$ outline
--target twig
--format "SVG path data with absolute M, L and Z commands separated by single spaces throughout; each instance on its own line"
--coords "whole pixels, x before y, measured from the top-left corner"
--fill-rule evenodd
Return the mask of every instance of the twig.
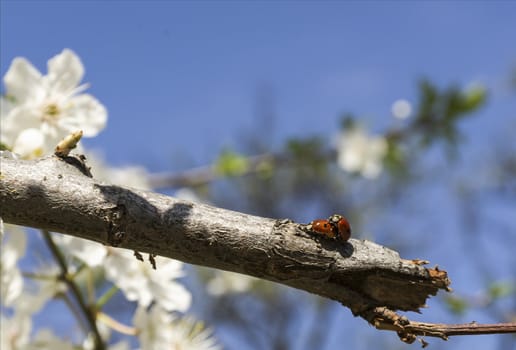
M 42 234 L 46 243 L 49 248 L 61 271 L 61 275 L 60 278 L 66 283 L 77 302 L 87 321 L 90 329 L 93 332 L 95 345 L 95 350 L 101 350 L 105 349 L 105 345 L 98 329 L 97 326 L 93 311 L 86 303 L 78 286 L 69 275 L 66 262 L 59 249 L 54 242 L 48 230 L 42 230 Z
M 207 184 L 221 178 L 226 176 L 217 171 L 213 165 L 208 165 L 191 169 L 178 173 L 172 173 L 168 172 L 152 174 L 149 175 L 149 183 L 153 189 L 173 188 L 184 187 L 196 187 Z M 248 163 L 248 169 L 242 175 L 252 174 L 259 171 L 259 165 L 265 162 L 270 162 L 274 164 L 285 158 L 284 156 L 267 153 L 247 157 L 246 160 Z
M 110 316 L 102 312 L 98 312 L 98 319 L 101 323 L 102 322 L 108 326 L 112 329 L 115 330 L 120 333 L 127 335 L 133 335 L 133 336 L 138 334 L 138 330 L 134 327 L 128 326 L 116 320 Z
M 480 324 L 473 322 L 462 324 L 442 324 L 418 322 L 411 321 L 409 326 L 404 329 L 416 334 L 442 337 L 444 339 L 449 336 L 470 335 L 495 334 L 516 333 L 516 323 Z
M 376 328 L 380 330 L 385 330 L 396 331 L 401 340 L 407 343 L 412 343 L 417 340 L 417 336 L 437 337 L 447 341 L 449 336 L 469 335 L 496 334 L 516 333 L 516 322 L 492 324 L 481 324 L 473 322 L 462 324 L 452 324 L 430 323 L 410 321 L 405 317 L 401 316 L 385 307 L 380 307 L 369 311 L 361 315 L 371 323 Z M 424 340 L 419 339 L 425 348 L 427 344 Z

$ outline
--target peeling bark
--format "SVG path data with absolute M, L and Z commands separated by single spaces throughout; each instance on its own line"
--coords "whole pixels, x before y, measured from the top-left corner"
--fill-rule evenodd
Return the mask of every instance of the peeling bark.
M 280 283 L 341 302 L 355 314 L 366 318 L 366 314 L 375 308 L 384 307 L 390 310 L 418 311 L 430 296 L 434 295 L 441 289 L 448 290 L 449 281 L 445 271 L 425 268 L 423 260 L 403 260 L 396 251 L 365 240 L 350 239 L 346 244 L 312 236 L 302 230 L 303 225 L 287 220 L 278 220 L 248 215 L 203 204 L 193 203 L 159 194 L 102 183 L 89 176 L 81 158 L 51 156 L 39 160 L 29 161 L 1 158 L 0 191 L 1 216 L 5 222 L 63 233 L 99 242 L 105 244 L 168 257 L 186 262 L 245 274 Z

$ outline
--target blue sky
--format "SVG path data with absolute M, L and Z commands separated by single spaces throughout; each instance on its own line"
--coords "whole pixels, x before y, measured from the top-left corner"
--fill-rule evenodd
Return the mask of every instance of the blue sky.
M 356 113 L 374 131 L 380 132 L 393 122 L 390 113 L 391 104 L 400 97 L 415 102 L 417 79 L 427 76 L 442 87 L 454 82 L 463 86 L 480 81 L 490 89 L 490 99 L 487 106 L 466 127 L 470 150 L 487 153 L 490 137 L 513 137 L 516 130 L 516 99 L 509 89 L 509 75 L 516 65 L 516 2 L 257 2 L 77 1 L 2 1 L 0 16 L 0 73 L 4 75 L 13 57 L 24 56 L 45 73 L 47 59 L 69 47 L 81 57 L 86 69 L 85 82 L 92 83 L 89 91 L 107 107 L 109 114 L 108 127 L 96 138 L 85 140 L 86 147 L 102 150 L 111 164 L 142 164 L 152 171 L 166 171 L 184 167 L 184 158 L 189 166 L 209 164 L 224 146 L 238 146 L 240 135 L 256 130 L 270 134 L 278 145 L 288 136 L 327 135 L 332 138 L 338 126 L 338 117 L 345 112 Z M 272 126 L 262 127 L 256 119 L 256 98 L 264 86 L 273 91 L 275 120 Z M 466 280 L 473 271 L 466 271 L 463 279 L 458 276 L 454 283 Z M 464 345 L 476 341 L 464 339 L 457 342 Z M 478 155 L 470 151 L 465 158 Z
M 255 110 L 257 94 L 261 87 L 269 87 L 274 95 L 277 120 L 269 132 L 279 140 L 286 135 L 331 134 L 341 112 L 353 112 L 364 117 L 370 127 L 379 131 L 389 123 L 389 110 L 393 101 L 401 97 L 414 99 L 416 79 L 426 76 L 443 85 L 453 82 L 465 84 L 478 80 L 491 85 L 500 85 L 516 60 L 516 46 L 513 39 L 516 3 L 475 3 L 341 2 L 280 2 L 153 2 L 87 1 L 53 2 L 3 1 L 2 8 L 0 67 L 3 76 L 14 56 L 25 56 L 39 68 L 46 72 L 46 60 L 68 46 L 81 57 L 86 68 L 85 81 L 91 83 L 90 92 L 105 104 L 110 114 L 108 126 L 99 137 L 85 142 L 88 146 L 103 149 L 111 162 L 124 163 L 136 160 L 156 170 L 165 170 L 175 165 L 169 160 L 172 155 L 187 152 L 200 164 L 209 162 L 224 145 L 234 145 L 236 133 L 256 127 Z

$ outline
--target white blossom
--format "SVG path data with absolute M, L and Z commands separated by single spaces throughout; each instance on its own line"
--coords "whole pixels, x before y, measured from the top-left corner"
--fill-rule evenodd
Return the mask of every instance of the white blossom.
M 16 312 L 25 314 L 32 315 L 40 311 L 46 303 L 54 298 L 57 294 L 66 292 L 66 285 L 58 279 L 59 273 L 58 267 L 46 267 L 44 271 L 44 278 L 39 278 L 32 281 L 35 291 L 25 289 L 16 300 L 16 304 L 14 307 Z
M 2 313 L 0 316 L 0 348 L 3 350 L 15 350 L 22 349 L 29 344 L 31 330 L 32 328 L 32 322 L 29 315 L 18 313 L 14 313 L 13 317 L 8 317 Z
M 172 335 L 169 328 L 172 320 L 172 315 L 165 310 L 154 304 L 148 311 L 146 307 L 140 306 L 136 309 L 133 319 L 134 326 L 138 329 L 138 336 L 140 343 L 140 347 L 143 349 L 156 350 L 167 350 L 171 348 Z
M 171 349 L 182 350 L 216 350 L 220 349 L 210 330 L 205 328 L 200 324 L 187 319 L 177 319 L 157 305 L 153 305 L 148 310 L 143 307 L 138 307 L 135 313 L 133 320 L 134 325 L 138 330 L 138 337 L 140 341 L 140 348 L 154 350 L 167 350 Z
M 247 291 L 251 288 L 253 283 L 256 279 L 255 278 L 240 274 L 231 272 L 216 270 L 213 278 L 209 280 L 206 287 L 209 294 L 216 296 L 218 296 L 230 293 L 242 293 Z
M 109 182 L 114 184 L 121 185 L 144 190 L 151 189 L 148 180 L 148 173 L 143 167 L 139 166 L 125 166 L 123 167 L 112 167 L 108 169 L 108 174 Z
M 75 349 L 74 345 L 70 342 L 63 340 L 59 338 L 49 329 L 40 329 L 28 345 L 23 348 L 25 350 L 58 350 L 73 350 Z
M 3 240 L 5 231 L 5 226 L 2 217 L 0 217 L 0 243 Z M 0 151 L 0 157 L 4 156 L 4 151 Z
M 179 311 L 184 312 L 190 307 L 191 301 L 191 294 L 186 290 L 182 284 L 178 283 L 175 279 L 183 276 L 183 264 L 179 261 L 160 257 L 156 257 L 157 270 L 154 270 L 149 262 L 141 262 L 134 257 L 132 252 L 122 249 L 118 249 L 112 248 L 105 262 L 106 278 L 112 282 L 123 291 L 128 300 L 133 301 L 137 301 L 140 306 L 147 307 L 154 301 L 167 311 Z
M 1 265 L 0 266 L 1 284 L 0 288 L 1 304 L 7 306 L 12 306 L 21 294 L 23 289 L 23 278 L 17 264 L 19 259 L 25 255 L 26 245 L 26 234 L 22 227 L 11 225 L 5 225 L 6 233 L 2 240 L 0 256 Z
M 216 339 L 213 335 L 211 330 L 203 327 L 202 323 L 197 323 L 187 318 L 178 320 L 172 324 L 171 332 L 173 348 L 181 350 L 217 350 L 222 348 L 217 344 Z
M 109 345 L 108 349 L 111 350 L 130 350 L 130 348 L 129 343 L 128 343 L 124 341 L 118 341 L 120 342 L 110 345 Z
M 339 135 L 337 147 L 338 157 L 337 161 L 340 167 L 346 171 L 350 172 L 359 173 L 366 178 L 373 179 L 379 176 L 383 167 L 383 160 L 387 150 L 387 141 L 382 137 L 376 137 L 368 135 L 361 127 L 356 126 L 345 130 Z
M 20 132 L 13 145 L 12 148 L 20 157 L 27 159 L 36 158 L 42 156 L 44 153 L 45 141 L 44 136 L 39 129 L 32 128 L 28 128 Z
M 107 247 L 99 243 L 92 241 L 68 235 L 57 234 L 53 236 L 54 241 L 62 247 L 63 253 L 70 255 L 80 260 L 90 267 L 94 267 L 102 265 L 107 255 Z
M 407 100 L 403 99 L 398 99 L 393 103 L 391 108 L 391 112 L 394 117 L 398 119 L 405 119 L 409 117 L 411 115 L 412 111 L 412 105 Z
M 107 110 L 94 97 L 88 94 L 80 93 L 86 89 L 87 85 L 78 85 L 84 76 L 84 68 L 80 59 L 73 51 L 66 49 L 48 61 L 48 74 L 43 76 L 27 59 L 20 57 L 15 58 L 4 77 L 4 81 L 6 96 L 2 97 L 0 110 L 1 132 L 2 143 L 11 148 L 14 153 L 22 153 L 26 157 L 33 157 L 51 152 L 62 138 L 75 131 L 82 130 L 84 137 L 93 137 L 104 128 L 107 120 Z
M 91 168 L 93 175 L 96 179 L 108 182 L 113 184 L 135 188 L 144 190 L 148 190 L 151 188 L 148 180 L 148 173 L 143 167 L 137 166 L 112 167 L 107 165 L 100 154 L 97 152 L 88 151 L 90 152 L 85 152 L 88 164 Z

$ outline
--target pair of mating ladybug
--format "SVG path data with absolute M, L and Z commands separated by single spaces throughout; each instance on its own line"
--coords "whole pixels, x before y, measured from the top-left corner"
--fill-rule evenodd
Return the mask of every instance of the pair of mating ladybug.
M 308 231 L 317 234 L 325 236 L 325 237 L 339 240 L 345 242 L 350 238 L 351 234 L 351 226 L 346 218 L 338 214 L 334 214 L 327 219 L 320 219 L 314 220 L 309 224 L 307 226 Z

